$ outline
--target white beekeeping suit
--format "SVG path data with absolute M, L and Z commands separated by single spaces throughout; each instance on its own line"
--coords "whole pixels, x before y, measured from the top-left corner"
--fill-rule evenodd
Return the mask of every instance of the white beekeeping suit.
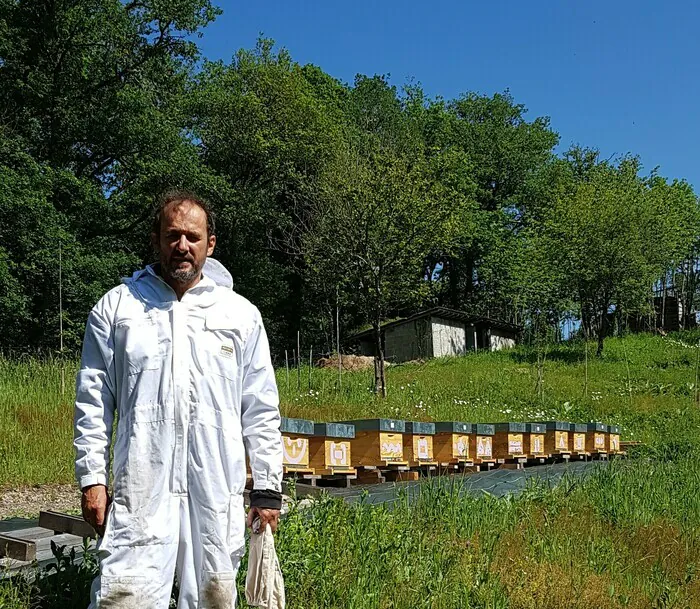
M 282 455 L 278 395 L 265 332 L 258 309 L 231 289 L 231 277 L 220 264 L 208 258 L 200 281 L 179 299 L 150 265 L 102 297 L 89 316 L 78 377 L 75 421 L 76 474 L 81 487 L 108 483 L 110 442 L 115 414 L 117 422 L 114 450 L 112 501 L 100 545 L 101 571 L 93 585 L 91 607 L 167 609 L 175 570 L 180 584 L 179 608 L 229 608 L 235 605 L 235 577 L 245 546 L 243 493 L 246 480 L 245 454 L 247 449 L 254 483 L 250 504 L 277 508 L 282 476 Z

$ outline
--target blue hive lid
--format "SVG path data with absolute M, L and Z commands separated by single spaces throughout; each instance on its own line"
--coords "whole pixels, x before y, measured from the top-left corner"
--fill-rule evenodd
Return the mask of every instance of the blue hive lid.
M 387 419 L 363 419 L 359 420 L 354 420 L 342 421 L 340 422 L 355 425 L 355 432 L 366 431 L 377 431 L 399 433 L 405 433 L 405 421 L 401 420 Z
M 314 424 L 312 421 L 303 419 L 298 419 L 282 417 L 281 422 L 280 429 L 282 433 L 305 435 L 314 435 Z
M 342 438 L 351 439 L 355 438 L 355 428 L 353 424 L 335 423 L 316 423 L 314 426 L 314 435 L 333 438 Z
M 526 433 L 526 424 L 523 422 L 503 422 L 494 424 L 496 432 L 519 433 Z
M 473 424 L 466 422 L 450 421 L 448 422 L 436 422 L 435 427 L 436 433 L 456 433 L 469 434 L 473 433 Z
M 406 433 L 417 435 L 435 435 L 435 424 L 431 422 L 407 421 L 405 424 Z

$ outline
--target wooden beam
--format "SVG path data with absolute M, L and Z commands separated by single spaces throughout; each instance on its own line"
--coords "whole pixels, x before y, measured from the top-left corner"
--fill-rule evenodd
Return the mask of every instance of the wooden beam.
M 7 557 L 15 560 L 29 562 L 35 560 L 36 556 L 36 544 L 32 541 L 18 539 L 6 534 L 0 534 L 0 557 Z
M 52 511 L 41 511 L 39 518 L 39 526 L 53 531 L 57 534 L 62 533 L 67 533 L 85 538 L 96 538 L 97 535 L 92 526 L 79 517 Z

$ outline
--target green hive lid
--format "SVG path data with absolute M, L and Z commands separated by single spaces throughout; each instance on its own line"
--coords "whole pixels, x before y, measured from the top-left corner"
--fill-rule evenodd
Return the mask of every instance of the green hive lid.
M 564 431 L 570 431 L 570 423 L 562 421 L 546 421 L 544 423 L 547 430 Z
M 524 433 L 526 430 L 526 424 L 522 422 L 506 422 L 504 423 L 497 423 L 494 425 L 496 433 L 497 432 L 520 433 Z
M 586 433 L 588 429 L 587 428 L 587 424 L 581 423 L 572 423 L 571 426 L 571 431 L 578 433 Z
M 493 424 L 476 424 L 476 435 L 495 435 L 495 430 Z
M 452 421 L 450 422 L 436 422 L 435 427 L 436 433 L 464 433 L 469 434 L 473 433 L 473 423 Z
M 281 432 L 302 435 L 314 435 L 314 424 L 311 420 L 298 419 L 282 417 L 280 426 Z
M 359 420 L 340 421 L 343 423 L 353 424 L 355 427 L 355 432 L 362 431 L 377 431 L 399 433 L 405 433 L 405 421 L 401 420 L 387 419 L 363 419 Z
M 355 426 L 351 424 L 337 423 L 316 423 L 314 426 L 314 435 L 319 436 L 337 438 L 346 438 L 351 439 L 355 437 Z
M 615 425 L 609 425 L 608 428 L 609 433 L 614 434 L 618 434 L 620 433 L 620 429 L 619 426 Z
M 546 426 L 542 423 L 528 423 L 527 426 L 527 430 L 531 433 L 544 433 L 546 430 Z
M 431 435 L 435 434 L 435 423 L 429 422 L 407 421 L 405 425 L 406 433 L 418 435 Z
M 602 433 L 607 432 L 607 426 L 601 423 L 588 423 L 587 426 L 587 431 L 604 432 Z

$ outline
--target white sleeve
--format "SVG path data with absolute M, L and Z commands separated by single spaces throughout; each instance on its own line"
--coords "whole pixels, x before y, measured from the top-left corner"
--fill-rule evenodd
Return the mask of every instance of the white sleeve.
M 243 378 L 241 411 L 242 415 L 242 431 L 252 473 L 255 490 L 272 490 L 280 492 L 283 472 L 282 447 L 280 424 L 279 400 L 274 371 L 271 361 L 267 336 L 259 313 L 256 308 L 254 326 L 246 342 L 243 357 Z
M 112 326 L 105 318 L 99 302 L 89 315 L 85 333 L 80 369 L 76 381 L 76 398 L 74 416 L 74 445 L 76 456 L 75 467 L 76 477 L 81 489 L 94 484 L 107 484 L 109 473 L 109 457 L 115 408 L 114 346 Z

